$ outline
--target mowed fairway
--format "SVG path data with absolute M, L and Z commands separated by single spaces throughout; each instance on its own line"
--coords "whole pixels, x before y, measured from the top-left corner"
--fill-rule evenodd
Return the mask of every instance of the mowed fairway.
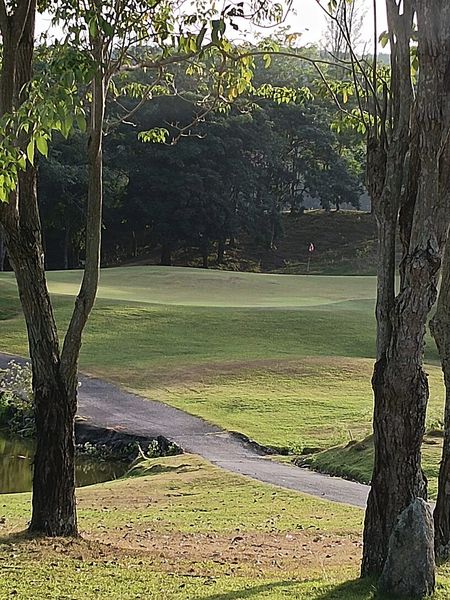
M 149 397 L 162 400 L 230 429 L 242 432 L 262 443 L 299 452 L 306 448 L 323 449 L 366 436 L 370 430 L 372 403 L 370 380 L 373 361 L 375 328 L 374 313 L 375 278 L 369 277 L 339 277 L 267 275 L 162 267 L 134 267 L 103 270 L 97 304 L 85 335 L 80 364 L 83 370 L 115 382 Z M 0 350 L 26 355 L 26 337 L 12 275 L 3 273 L 0 277 Z M 47 275 L 55 302 L 57 319 L 62 329 L 67 324 L 81 272 L 52 272 Z M 429 366 L 431 389 L 429 424 L 433 425 L 442 417 L 442 382 L 438 366 Z M 436 350 L 429 339 L 426 360 L 437 363 Z

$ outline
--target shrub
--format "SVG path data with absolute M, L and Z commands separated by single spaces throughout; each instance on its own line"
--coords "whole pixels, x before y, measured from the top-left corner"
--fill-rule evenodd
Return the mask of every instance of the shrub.
M 33 436 L 35 431 L 34 418 L 34 405 L 32 387 L 32 374 L 30 363 L 20 364 L 12 360 L 4 371 L 0 372 L 0 426 L 4 427 L 13 432 L 25 436 Z

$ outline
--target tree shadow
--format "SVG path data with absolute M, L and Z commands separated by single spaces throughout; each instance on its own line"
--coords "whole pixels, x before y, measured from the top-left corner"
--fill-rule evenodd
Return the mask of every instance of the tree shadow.
M 331 587 L 323 592 L 309 592 L 311 600 L 386 600 L 386 597 L 378 594 L 374 580 L 370 579 L 356 579 Z M 293 586 L 301 585 L 301 581 L 291 580 L 282 581 L 258 585 L 228 592 L 223 592 L 209 596 L 204 600 L 249 600 L 259 598 L 259 594 L 262 594 L 282 588 L 286 588 L 286 591 Z
M 285 581 L 281 581 L 257 585 L 253 587 L 247 587 L 240 590 L 235 590 L 227 592 L 223 592 L 206 597 L 205 600 L 245 600 L 254 598 L 258 598 L 258 595 L 267 592 L 272 591 L 278 588 L 287 588 L 298 584 L 298 581 L 292 580 L 287 580 Z
M 351 580 L 335 586 L 318 595 L 314 600 L 385 600 L 386 597 L 379 594 L 376 585 L 376 580 L 369 578 L 359 578 L 357 579 Z
M 29 542 L 33 538 L 28 531 L 27 529 L 16 532 L 7 534 L 8 535 L 0 535 L 0 546 L 4 545 L 17 544 Z

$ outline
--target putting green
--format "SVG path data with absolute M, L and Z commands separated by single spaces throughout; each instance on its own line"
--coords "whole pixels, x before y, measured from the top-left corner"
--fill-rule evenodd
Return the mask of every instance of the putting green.
M 278 308 L 296 308 L 326 305 L 357 300 L 373 300 L 375 296 L 375 279 L 371 277 L 354 277 L 257 274 L 185 268 L 153 267 L 128 267 L 103 269 L 98 294 L 99 299 L 156 304 L 219 307 Z M 81 271 L 59 271 L 47 273 L 51 293 L 72 296 L 76 294 L 81 278 Z M 0 282 L 15 285 L 12 273 L 0 274 Z

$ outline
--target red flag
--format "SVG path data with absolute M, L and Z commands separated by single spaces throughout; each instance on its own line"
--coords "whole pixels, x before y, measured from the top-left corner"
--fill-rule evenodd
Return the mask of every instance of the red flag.
M 308 251 L 311 253 L 315 251 L 315 247 L 313 243 L 311 242 L 309 245 Z

